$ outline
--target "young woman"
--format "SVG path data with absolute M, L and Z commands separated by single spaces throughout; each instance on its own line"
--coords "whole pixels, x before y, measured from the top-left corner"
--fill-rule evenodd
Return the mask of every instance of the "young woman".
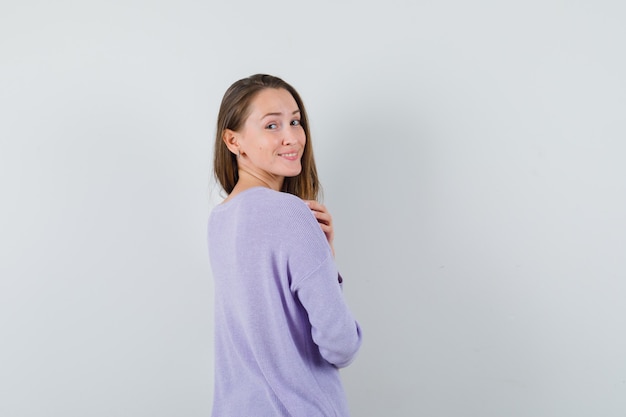
M 352 362 L 361 344 L 360 328 L 345 304 L 341 289 L 341 280 L 334 261 L 332 218 L 325 207 L 317 202 L 319 187 L 305 108 L 297 91 L 280 78 L 259 74 L 235 82 L 224 95 L 218 117 L 214 156 L 214 174 L 228 197 L 211 212 L 208 228 L 209 252 L 215 285 L 215 384 L 213 417 L 250 416 L 348 416 L 348 409 L 338 370 Z

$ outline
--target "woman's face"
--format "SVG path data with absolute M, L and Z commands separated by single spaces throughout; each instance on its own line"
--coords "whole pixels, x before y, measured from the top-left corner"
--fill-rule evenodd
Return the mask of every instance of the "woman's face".
M 301 160 L 306 142 L 305 132 L 300 123 L 300 111 L 296 102 L 292 95 L 285 89 L 266 88 L 258 93 L 250 105 L 250 113 L 241 130 L 237 132 L 239 147 L 241 155 L 238 159 L 240 169 L 245 169 L 256 177 L 265 181 L 275 188 L 280 189 L 284 178 L 298 175 L 302 171 Z

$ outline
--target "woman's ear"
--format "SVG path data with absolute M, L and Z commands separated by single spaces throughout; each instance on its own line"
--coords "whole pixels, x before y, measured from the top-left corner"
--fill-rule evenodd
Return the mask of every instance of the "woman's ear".
M 238 155 L 240 151 L 237 132 L 230 129 L 225 129 L 222 135 L 222 139 L 227 147 L 233 154 Z

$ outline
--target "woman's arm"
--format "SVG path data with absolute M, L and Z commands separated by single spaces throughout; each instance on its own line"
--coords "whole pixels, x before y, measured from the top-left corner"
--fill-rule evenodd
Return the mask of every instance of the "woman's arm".
M 325 206 L 318 202 L 314 200 L 305 200 L 305 202 L 311 210 L 318 222 L 321 228 L 324 233 L 332 251 L 333 257 L 335 256 L 335 252 L 333 244 L 334 238 L 334 230 L 333 226 L 332 217 Z
M 316 201 L 306 201 L 306 206 L 294 204 L 291 211 L 294 221 L 289 224 L 290 235 L 295 239 L 288 244 L 290 270 L 293 278 L 292 290 L 307 312 L 311 328 L 312 339 L 319 348 L 320 353 L 325 360 L 339 368 L 349 365 L 354 359 L 361 344 L 361 330 L 347 305 L 342 292 L 341 281 L 334 259 L 333 243 L 334 233 L 332 218 L 324 206 Z M 302 209 L 312 212 L 308 213 L 299 210 Z
M 360 347 L 362 338 L 360 328 L 346 304 L 340 285 L 337 281 L 337 271 L 333 259 L 329 256 L 327 260 L 307 278 L 298 283 L 296 290 L 296 294 L 302 305 L 306 309 L 311 327 L 311 335 L 314 342 L 319 348 L 320 353 L 325 360 L 339 368 L 349 365 L 354 359 Z

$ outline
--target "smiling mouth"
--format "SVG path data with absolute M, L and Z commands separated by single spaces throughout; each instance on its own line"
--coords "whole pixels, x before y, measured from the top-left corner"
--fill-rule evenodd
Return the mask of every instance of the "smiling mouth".
M 292 152 L 294 153 L 287 153 L 279 154 L 279 156 L 288 157 L 293 157 L 297 156 L 297 152 Z

